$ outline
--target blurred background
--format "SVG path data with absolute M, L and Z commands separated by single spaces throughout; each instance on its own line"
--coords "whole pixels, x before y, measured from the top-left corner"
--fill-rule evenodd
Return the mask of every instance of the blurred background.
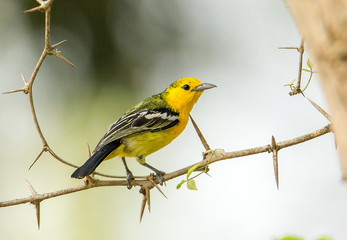
M 299 55 L 296 50 L 278 50 L 282 46 L 299 46 L 300 35 L 283 1 L 269 0 L 226 1 L 189 0 L 169 1 L 152 0 L 142 1 L 77 1 L 55 0 L 52 13 L 52 43 L 69 40 L 58 49 L 79 68 L 73 68 L 56 58 L 47 57 L 37 77 L 34 88 L 34 96 L 39 120 L 43 131 L 50 145 L 59 156 L 72 163 L 82 165 L 88 156 L 87 143 L 93 148 L 110 124 L 116 120 L 132 105 L 153 94 L 160 92 L 176 79 L 191 76 L 219 86 L 203 94 L 192 113 L 212 148 L 218 148 L 233 151 L 269 144 L 273 134 L 280 141 L 303 135 L 324 126 L 329 122 L 301 96 L 289 97 L 290 88 L 283 86 L 296 79 Z M 141 224 L 139 220 L 142 197 L 136 188 L 115 187 L 99 188 L 47 200 L 41 203 L 41 230 L 37 229 L 35 208 L 27 204 L 0 209 L 0 239 L 147 239 L 151 238 L 174 239 L 222 239 L 268 240 L 288 235 L 300 236 L 310 240 L 324 235 L 339 239 L 347 239 L 347 197 L 346 184 L 342 181 L 339 162 L 332 133 L 317 139 L 279 151 L 280 191 L 276 187 L 273 173 L 271 153 L 223 161 L 210 166 L 210 176 L 204 175 L 196 179 L 199 191 L 190 191 L 184 187 L 177 191 L 176 186 L 184 177 L 169 181 L 163 189 L 168 199 L 153 189 L 151 214 L 147 210 Z M 45 153 L 29 172 L 29 167 L 41 149 L 41 141 L 35 129 L 26 94 L 0 95 L 0 145 L 0 175 L 1 201 L 30 196 L 27 179 L 40 194 L 83 184 L 82 180 L 71 179 L 72 168 L 64 165 Z M 23 14 L 24 10 L 37 6 L 34 0 L 0 1 L 0 60 L 1 68 L 0 93 L 22 87 L 21 72 L 28 80 L 42 51 L 44 40 L 44 15 L 40 13 Z M 159 169 L 170 172 L 199 161 L 204 150 L 190 123 L 184 133 L 170 145 L 149 157 L 148 162 Z M 316 76 L 305 94 L 328 111 L 318 79 Z M 124 169 L 118 158 L 102 164 L 97 170 L 114 175 L 124 175 Z M 129 159 L 128 163 L 135 175 L 149 174 L 148 170 Z

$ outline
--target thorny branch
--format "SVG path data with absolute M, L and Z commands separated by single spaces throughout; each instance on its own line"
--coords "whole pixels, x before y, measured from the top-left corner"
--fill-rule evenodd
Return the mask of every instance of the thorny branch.
M 40 194 L 36 194 L 30 197 L 1 202 L 0 203 L 0 207 L 6 207 L 21 204 L 40 201 L 51 198 L 88 189 L 97 187 L 112 186 L 127 186 L 127 180 L 101 180 L 89 177 L 88 177 L 84 185 L 78 186 L 49 193 Z M 237 158 L 261 153 L 272 152 L 272 144 L 231 152 L 225 152 L 222 150 L 216 150 L 209 152 L 207 156 L 205 156 L 201 162 L 200 166 L 203 167 L 207 166 L 219 161 L 229 159 Z M 290 147 L 313 139 L 333 131 L 330 124 L 322 128 L 302 136 L 276 143 L 277 152 L 278 151 L 284 148 Z M 164 181 L 168 181 L 183 175 L 187 173 L 190 168 L 197 164 L 197 163 L 191 165 L 181 169 L 163 175 Z M 156 181 L 144 180 L 134 180 L 132 182 L 133 186 L 139 186 L 144 189 L 152 189 L 157 183 Z M 211 153 L 213 157 L 209 157 Z
M 42 142 L 42 148 L 40 152 L 34 162 L 30 167 L 32 167 L 35 162 L 39 159 L 43 152 L 48 152 L 52 155 L 57 155 L 53 151 L 49 146 L 40 126 L 36 112 L 35 107 L 33 93 L 33 88 L 34 82 L 41 67 L 47 55 L 53 55 L 59 58 L 73 66 L 76 66 L 62 56 L 59 51 L 56 50 L 56 47 L 60 45 L 67 40 L 62 41 L 59 43 L 52 46 L 51 44 L 50 37 L 51 13 L 51 8 L 54 0 L 43 1 L 39 0 L 37 2 L 41 5 L 39 6 L 25 11 L 26 13 L 31 12 L 40 11 L 45 12 L 45 45 L 40 57 L 33 71 L 29 81 L 26 80 L 22 74 L 22 79 L 24 83 L 24 87 L 16 90 L 10 91 L 4 93 L 10 94 L 8 93 L 22 92 L 28 95 L 29 99 L 30 107 L 35 126 L 38 133 Z
M 187 173 L 192 167 L 199 163 L 199 168 L 203 168 L 218 161 L 246 156 L 260 153 L 269 152 L 273 153 L 276 182 L 278 187 L 278 150 L 289 147 L 321 136 L 332 131 L 332 127 L 330 124 L 318 130 L 299 137 L 277 143 L 273 137 L 272 143 L 267 145 L 233 152 L 226 152 L 223 150 L 210 150 L 210 147 L 192 117 L 190 118 L 196 131 L 207 152 L 203 156 L 202 161 L 164 175 L 164 181 L 168 181 L 183 175 Z M 56 159 L 66 165 L 77 168 L 77 166 L 64 160 L 57 155 L 48 144 L 39 123 L 35 108 L 33 93 L 33 85 L 39 71 L 47 55 L 53 55 L 74 67 L 76 66 L 60 54 L 62 53 L 55 48 L 66 42 L 66 39 L 60 42 L 52 45 L 50 40 L 51 10 L 54 0 L 49 0 L 45 1 L 39 0 L 35 0 L 41 5 L 26 11 L 26 13 L 40 11 L 45 13 L 45 45 L 41 55 L 33 71 L 29 81 L 22 76 L 24 87 L 5 93 L 23 92 L 29 96 L 29 101 L 34 123 L 42 143 L 42 148 L 30 168 L 34 165 L 44 152 L 48 152 Z M 40 203 L 44 200 L 93 188 L 109 186 L 127 186 L 128 182 L 126 181 L 124 176 L 115 176 L 95 172 L 85 179 L 85 184 L 49 193 L 38 194 L 29 182 L 29 188 L 32 195 L 29 197 L 0 202 L 0 207 L 5 207 L 28 203 L 33 204 L 36 208 L 38 227 L 40 226 Z M 150 211 L 150 190 L 155 187 L 165 196 L 158 186 L 155 177 L 151 175 L 146 177 L 136 177 L 132 184 L 141 188 L 140 191 L 144 196 L 142 204 L 141 217 L 142 218 L 146 203 Z M 301 46 L 296 48 L 300 53 L 300 64 L 298 80 L 296 88 L 300 92 L 301 73 L 302 65 L 302 57 L 304 50 L 303 40 Z M 94 177 L 96 175 L 112 178 L 121 178 L 118 180 L 101 180 Z

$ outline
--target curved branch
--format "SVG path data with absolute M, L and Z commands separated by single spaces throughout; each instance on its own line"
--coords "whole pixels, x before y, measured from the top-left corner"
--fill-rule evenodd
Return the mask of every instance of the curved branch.
M 45 13 L 45 44 L 40 57 L 32 73 L 29 81 L 27 82 L 23 76 L 22 77 L 25 86 L 19 89 L 11 91 L 4 93 L 9 93 L 22 92 L 28 95 L 29 99 L 30 107 L 35 127 L 37 131 L 42 142 L 42 148 L 40 152 L 34 161 L 29 168 L 29 169 L 36 163 L 38 159 L 42 156 L 43 152 L 48 152 L 56 159 L 64 164 L 77 168 L 77 166 L 66 161 L 59 157 L 52 149 L 48 144 L 46 139 L 40 126 L 35 107 L 33 93 L 33 88 L 35 80 L 44 61 L 48 55 L 53 55 L 75 67 L 76 66 L 60 54 L 61 53 L 55 49 L 67 40 L 64 40 L 56 44 L 52 45 L 51 42 L 51 30 L 50 32 L 51 24 L 51 11 L 52 5 L 54 0 L 49 0 L 45 1 L 37 0 L 40 6 L 25 11 L 26 13 L 40 11 Z

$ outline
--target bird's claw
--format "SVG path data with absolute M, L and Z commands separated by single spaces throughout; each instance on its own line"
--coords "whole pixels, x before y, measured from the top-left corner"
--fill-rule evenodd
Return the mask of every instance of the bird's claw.
M 161 186 L 162 186 L 164 182 L 164 178 L 163 177 L 165 174 L 165 172 L 159 171 L 159 170 L 155 172 L 156 175 L 155 176 Z
M 127 184 L 127 188 L 130 190 L 131 189 L 133 185 L 132 184 L 132 180 L 134 180 L 134 179 L 133 175 L 131 171 L 127 171 L 126 178 Z

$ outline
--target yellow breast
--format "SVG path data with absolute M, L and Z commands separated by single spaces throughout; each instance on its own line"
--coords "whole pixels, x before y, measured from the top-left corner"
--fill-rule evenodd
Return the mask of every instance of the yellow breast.
M 122 140 L 122 144 L 105 159 L 110 159 L 118 156 L 123 157 L 136 157 L 141 156 L 145 157 L 159 150 L 167 145 L 173 141 L 176 137 L 180 135 L 185 128 L 188 121 L 188 117 L 181 120 L 179 124 L 169 129 L 163 131 L 153 132 L 146 132 L 138 134 L 132 136 L 124 137 Z

